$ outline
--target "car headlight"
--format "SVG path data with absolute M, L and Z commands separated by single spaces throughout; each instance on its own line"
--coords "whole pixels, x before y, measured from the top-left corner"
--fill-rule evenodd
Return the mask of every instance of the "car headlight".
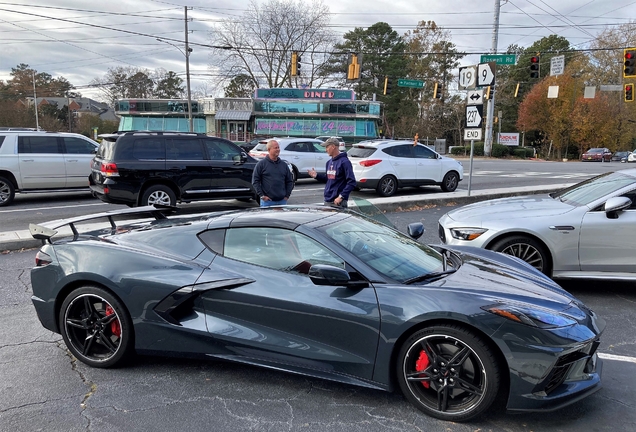
M 545 310 L 535 307 L 514 306 L 510 305 L 499 304 L 495 305 L 482 307 L 481 309 L 512 321 L 534 327 L 547 329 L 570 326 L 578 323 L 573 319 L 551 311 Z
M 479 228 L 451 228 L 450 232 L 453 238 L 461 240 L 465 240 L 469 241 L 473 240 L 477 238 L 487 231 L 487 229 Z

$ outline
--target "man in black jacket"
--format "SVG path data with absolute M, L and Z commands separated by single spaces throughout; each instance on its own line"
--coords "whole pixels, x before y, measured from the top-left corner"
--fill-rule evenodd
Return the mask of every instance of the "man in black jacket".
M 268 140 L 267 145 L 268 155 L 260 160 L 255 167 L 253 172 L 252 183 L 260 199 L 260 206 L 265 207 L 279 205 L 286 205 L 294 186 L 293 175 L 287 163 L 279 158 L 280 150 L 279 143 L 275 140 Z

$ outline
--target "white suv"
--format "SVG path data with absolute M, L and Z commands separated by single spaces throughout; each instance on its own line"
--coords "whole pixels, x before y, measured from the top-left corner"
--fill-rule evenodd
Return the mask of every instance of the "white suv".
M 325 148 L 321 146 L 322 141 L 317 139 L 307 138 L 273 138 L 279 143 L 280 149 L 280 153 L 279 157 L 291 164 L 295 182 L 298 178 L 309 177 L 308 170 L 313 168 L 318 172 L 325 172 L 326 167 L 326 163 L 330 158 L 326 152 Z M 249 152 L 252 157 L 259 158 L 265 157 L 267 154 L 266 144 L 268 140 L 262 141 Z
M 346 150 L 346 146 L 344 140 L 339 136 L 319 136 L 315 138 L 323 142 L 330 138 L 334 138 L 338 140 L 339 142 L 339 151 L 341 152 L 345 152 Z
M 54 192 L 85 190 L 89 192 L 89 176 L 91 172 L 91 161 L 98 147 L 97 143 L 79 134 L 36 131 L 0 131 L 0 206 L 9 205 L 13 200 L 16 192 Z
M 421 144 L 414 145 L 413 141 L 397 140 L 374 140 L 354 144 L 347 154 L 353 166 L 358 188 L 370 188 L 375 189 L 379 195 L 385 197 L 394 195 L 398 188 L 410 186 L 439 185 L 444 192 L 454 192 L 463 177 L 463 167 L 459 161 L 441 155 Z

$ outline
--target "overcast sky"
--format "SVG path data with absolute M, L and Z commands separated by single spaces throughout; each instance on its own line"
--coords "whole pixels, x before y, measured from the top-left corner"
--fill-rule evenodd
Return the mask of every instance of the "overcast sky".
M 185 57 L 177 48 L 155 40 L 160 37 L 184 41 L 184 5 L 192 8 L 189 12 L 190 43 L 209 44 L 209 32 L 220 20 L 240 18 L 250 0 L 114 0 L 108 1 L 62 0 L 0 1 L 0 79 L 10 79 L 10 69 L 23 62 L 39 72 L 47 72 L 54 77 L 65 76 L 83 96 L 98 97 L 94 89 L 86 88 L 91 80 L 103 77 L 109 67 L 132 66 L 150 69 L 162 68 L 175 71 L 185 79 Z M 495 0 L 365 0 L 323 0 L 330 10 L 333 29 L 340 36 L 355 27 L 367 27 L 379 21 L 387 22 L 400 34 L 415 28 L 419 21 L 433 20 L 441 27 L 450 31 L 452 41 L 460 51 L 472 53 L 489 53 L 492 47 Z M 499 26 L 498 51 L 502 52 L 512 43 L 526 48 L 540 38 L 554 34 L 567 38 L 574 48 L 586 48 L 594 37 L 605 29 L 626 23 L 636 18 L 636 1 L 628 0 L 502 0 Z M 192 89 L 204 88 L 211 72 L 208 67 L 208 53 L 205 48 L 194 45 L 190 60 Z M 479 54 L 466 56 L 462 64 L 479 64 Z

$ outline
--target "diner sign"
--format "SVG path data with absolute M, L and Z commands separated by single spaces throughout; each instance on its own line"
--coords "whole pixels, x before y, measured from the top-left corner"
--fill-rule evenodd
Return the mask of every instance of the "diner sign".
M 354 92 L 350 90 L 322 89 L 303 89 L 281 88 L 270 88 L 266 89 L 256 89 L 255 94 L 255 99 L 281 99 L 326 100 L 354 100 Z

